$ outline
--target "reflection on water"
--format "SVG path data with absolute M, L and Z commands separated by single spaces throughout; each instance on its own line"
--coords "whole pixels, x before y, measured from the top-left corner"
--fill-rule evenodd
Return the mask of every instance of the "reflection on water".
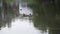
M 18 17 L 11 19 L 11 24 L 9 23 L 7 24 L 12 26 L 10 27 L 12 28 L 8 28 L 6 27 L 1 29 L 3 30 L 0 30 L 0 33 L 3 34 L 38 34 L 43 33 L 35 28 L 34 27 L 32 21 L 30 23 L 29 17 L 22 17 L 22 19 L 20 15 L 19 17 Z
M 47 28 L 47 32 L 42 32 L 42 30 L 39 30 L 35 28 L 32 20 L 32 10 L 26 6 L 24 6 L 24 7 L 19 5 L 19 8 L 23 9 L 18 11 L 18 6 L 16 10 L 16 7 L 13 7 L 11 11 L 11 7 L 11 6 L 6 7 L 8 8 L 10 9 L 5 10 L 7 9 L 1 9 L 4 11 L 0 13 L 2 13 L 0 16 L 1 17 L 0 22 L 0 34 L 48 34 L 48 30 Z M 22 13 L 22 14 L 21 15 L 21 13 Z M 2 16 L 2 14 L 3 14 L 3 15 Z M 3 16 L 5 17 L 2 17 Z M 3 18 L 3 19 L 2 20 L 2 18 Z M 10 7 L 10 8 L 9 8 L 9 7 Z
M 26 14 L 27 15 L 32 14 L 32 10 L 29 8 L 28 8 L 26 3 L 22 3 L 24 4 L 18 4 L 21 6 L 19 8 L 20 14 Z M 23 6 L 22 7 L 22 5 L 23 5 Z
M 3 28 L 7 27 L 10 28 L 11 26 L 11 22 L 12 18 L 14 18 L 18 16 L 19 14 L 18 8 L 19 8 L 18 4 L 16 5 L 15 3 L 15 7 L 13 4 L 11 7 L 11 4 L 7 4 L 7 2 L 3 0 L 0 0 L 0 30 Z M 3 2 L 2 3 L 2 1 L 3 1 Z M 14 2 L 13 1 L 13 3 L 14 3 Z M 13 8 L 13 6 L 14 6 L 14 7 Z
M 23 2 L 19 4 L 19 3 L 18 4 L 14 4 L 14 1 L 13 4 L 12 3 L 8 5 L 7 5 L 7 7 L 5 6 L 4 7 L 0 7 L 0 32 L 1 34 L 59 34 L 60 33 L 60 14 L 59 13 L 60 13 L 59 11 L 60 11 L 58 7 L 59 7 L 58 2 L 57 5 L 55 4 L 54 1 L 52 1 L 53 3 L 51 3 L 47 1 L 42 1 L 42 2 L 41 1 L 39 2 L 39 0 L 37 1 L 36 0 L 33 0 L 33 1 L 31 0 L 32 1 L 32 3 L 30 2 L 28 3 Z M 9 9 L 5 9 L 4 7 L 9 8 Z M 0 5 L 2 5 L 0 4 Z M 14 5 L 13 4 L 14 4 Z M 28 7 L 27 6 L 28 6 Z M 2 9 L 3 8 L 3 9 Z
M 60 4 L 60 1 L 58 0 L 32 0 L 30 1 L 25 1 L 28 2 L 28 6 L 33 9 L 33 19 L 34 27 L 38 29 L 39 30 L 43 30 L 41 31 L 46 32 L 48 28 L 49 33 L 47 34 L 60 34 L 60 9 L 59 11 L 60 7 L 59 8 Z M 30 4 L 30 2 L 31 2 L 31 3 Z
M 13 22 L 12 20 L 12 26 L 9 30 L 7 27 L 1 30 L 1 34 L 35 34 L 39 34 L 39 31 L 34 28 L 32 23 L 31 22 L 30 24 L 28 19 L 21 21 L 21 19 L 17 18 L 16 19 L 15 18 Z M 3 33 L 3 32 L 4 32 L 5 33 Z

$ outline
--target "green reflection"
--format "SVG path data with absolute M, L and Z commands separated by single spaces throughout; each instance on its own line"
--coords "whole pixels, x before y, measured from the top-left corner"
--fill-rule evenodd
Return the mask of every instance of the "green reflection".
M 38 29 L 46 32 L 47 30 L 48 28 L 49 30 L 49 34 L 59 34 L 60 30 L 60 6 L 59 8 L 60 4 L 60 0 L 35 0 L 31 1 L 33 0 L 28 1 L 26 0 L 28 2 L 28 6 L 33 9 L 33 17 L 34 27 L 36 27 Z M 31 2 L 32 2 L 31 4 L 30 2 Z
M 11 28 L 9 27 L 11 27 L 11 23 L 12 19 L 18 16 L 19 16 L 19 6 L 17 5 L 16 7 L 16 4 L 11 6 L 11 4 L 7 4 L 8 1 L 6 0 L 2 0 L 1 3 L 2 1 L 2 6 L 0 8 L 0 30 L 5 27 Z M 10 1 L 10 3 L 11 3 L 11 2 Z M 13 6 L 14 6 L 14 7 L 13 8 Z M 7 2 L 6 2 L 6 1 L 7 1 Z

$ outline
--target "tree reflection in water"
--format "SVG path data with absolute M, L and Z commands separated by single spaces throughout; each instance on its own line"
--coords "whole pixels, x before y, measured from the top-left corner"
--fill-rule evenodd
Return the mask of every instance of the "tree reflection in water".
M 60 9 L 59 11 L 60 7 L 59 8 L 60 4 L 59 6 L 60 2 L 59 0 L 54 1 L 56 0 L 51 0 L 47 1 L 47 0 L 46 1 L 42 0 L 31 0 L 32 2 L 31 4 L 29 0 L 28 5 L 28 6 L 33 9 L 33 17 L 34 27 L 36 27 L 38 29 L 44 31 L 42 32 L 47 32 L 47 29 L 49 29 L 49 33 L 47 34 L 60 34 Z
M 60 34 L 60 10 L 59 9 L 60 9 L 59 5 L 60 6 L 59 4 L 60 4 L 60 1 L 59 0 L 49 0 L 49 1 L 48 0 L 44 1 L 44 0 L 29 0 L 32 1 L 31 3 L 33 4 L 30 4 L 30 2 L 28 3 L 29 5 L 27 5 L 33 9 L 33 16 L 32 17 L 33 19 L 32 20 L 33 20 L 33 23 L 35 28 L 36 27 L 38 30 L 42 30 L 42 33 L 44 33 L 47 32 L 47 28 L 49 33 L 48 34 Z M 10 9 L 10 10 L 8 9 L 7 10 L 4 10 L 4 9 L 0 9 L 0 30 L 1 30 L 1 28 L 6 27 L 6 26 L 11 27 L 11 20 L 12 20 L 12 18 L 14 18 L 15 16 L 18 15 L 18 12 L 16 12 L 17 10 L 14 9 L 14 10 L 12 10 Z M 4 14 L 4 19 L 2 19 L 2 17 L 3 15 L 1 15 L 1 13 Z M 4 10 L 4 12 L 1 11 L 1 10 Z M 11 8 L 10 6 L 7 6 Z M 14 7 L 15 8 L 15 7 Z M 11 10 L 11 11 L 10 10 Z
M 3 28 L 7 26 L 9 28 L 11 27 L 11 20 L 12 20 L 12 18 L 14 18 L 17 17 L 19 15 L 19 10 L 18 10 L 19 9 L 19 6 L 17 5 L 15 7 L 14 5 L 11 6 L 11 5 L 8 4 L 7 7 L 6 4 L 3 4 L 3 6 L 0 6 L 0 31 Z M 12 11 L 11 8 L 8 7 L 12 7 Z M 5 6 L 3 7 L 3 6 Z M 13 6 L 14 6 L 14 7 Z M 6 9 L 7 8 L 7 9 Z

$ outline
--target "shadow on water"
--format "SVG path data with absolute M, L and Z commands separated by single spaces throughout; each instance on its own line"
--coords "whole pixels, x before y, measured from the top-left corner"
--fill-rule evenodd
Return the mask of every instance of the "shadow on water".
M 25 1 L 27 2 L 29 7 L 33 9 L 33 18 L 34 28 L 35 26 L 38 30 L 42 30 L 43 32 L 47 32 L 47 28 L 48 30 L 48 34 L 60 34 L 60 6 L 59 8 L 60 4 L 60 1 L 58 0 L 48 0 L 50 1 L 46 0 L 45 1 L 43 0 L 30 0 L 32 1 L 27 1 L 29 2 Z M 30 2 L 31 2 L 31 3 L 30 4 Z

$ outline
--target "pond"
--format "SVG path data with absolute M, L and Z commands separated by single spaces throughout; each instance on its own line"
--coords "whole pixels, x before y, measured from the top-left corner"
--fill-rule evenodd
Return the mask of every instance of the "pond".
M 38 0 L 31 0 L 29 1 L 17 3 L 15 4 L 14 2 L 14 6 L 12 3 L 12 6 L 8 4 L 8 7 L 5 6 L 6 8 L 7 9 L 0 7 L 0 34 L 60 34 L 60 12 L 58 4 L 58 2 L 56 6 L 54 3 L 55 2 L 51 3 L 47 1 L 43 1 L 41 2 L 40 0 L 36 1 Z M 52 1 L 53 0 L 51 0 L 51 1 Z M 0 3 L 0 5 L 1 5 L 1 4 Z
M 42 30 L 38 30 L 36 27 L 34 27 L 34 24 L 31 18 L 31 20 L 29 16 L 25 16 L 25 17 L 23 16 L 24 13 L 25 15 L 30 15 L 30 14 L 33 15 L 32 10 L 31 8 L 27 7 L 26 3 L 25 6 L 22 6 L 22 4 L 19 4 L 19 13 L 20 15 L 16 17 L 16 16 L 12 18 L 11 17 L 13 16 L 12 14 L 11 15 L 9 14 L 8 16 L 6 16 L 7 17 L 7 21 L 6 22 L 4 21 L 4 22 L 1 22 L 1 25 L 0 25 L 0 34 L 48 34 L 48 29 L 47 29 L 47 32 L 42 32 Z M 10 16 L 9 15 L 10 15 Z M 11 16 L 12 15 L 12 16 Z

